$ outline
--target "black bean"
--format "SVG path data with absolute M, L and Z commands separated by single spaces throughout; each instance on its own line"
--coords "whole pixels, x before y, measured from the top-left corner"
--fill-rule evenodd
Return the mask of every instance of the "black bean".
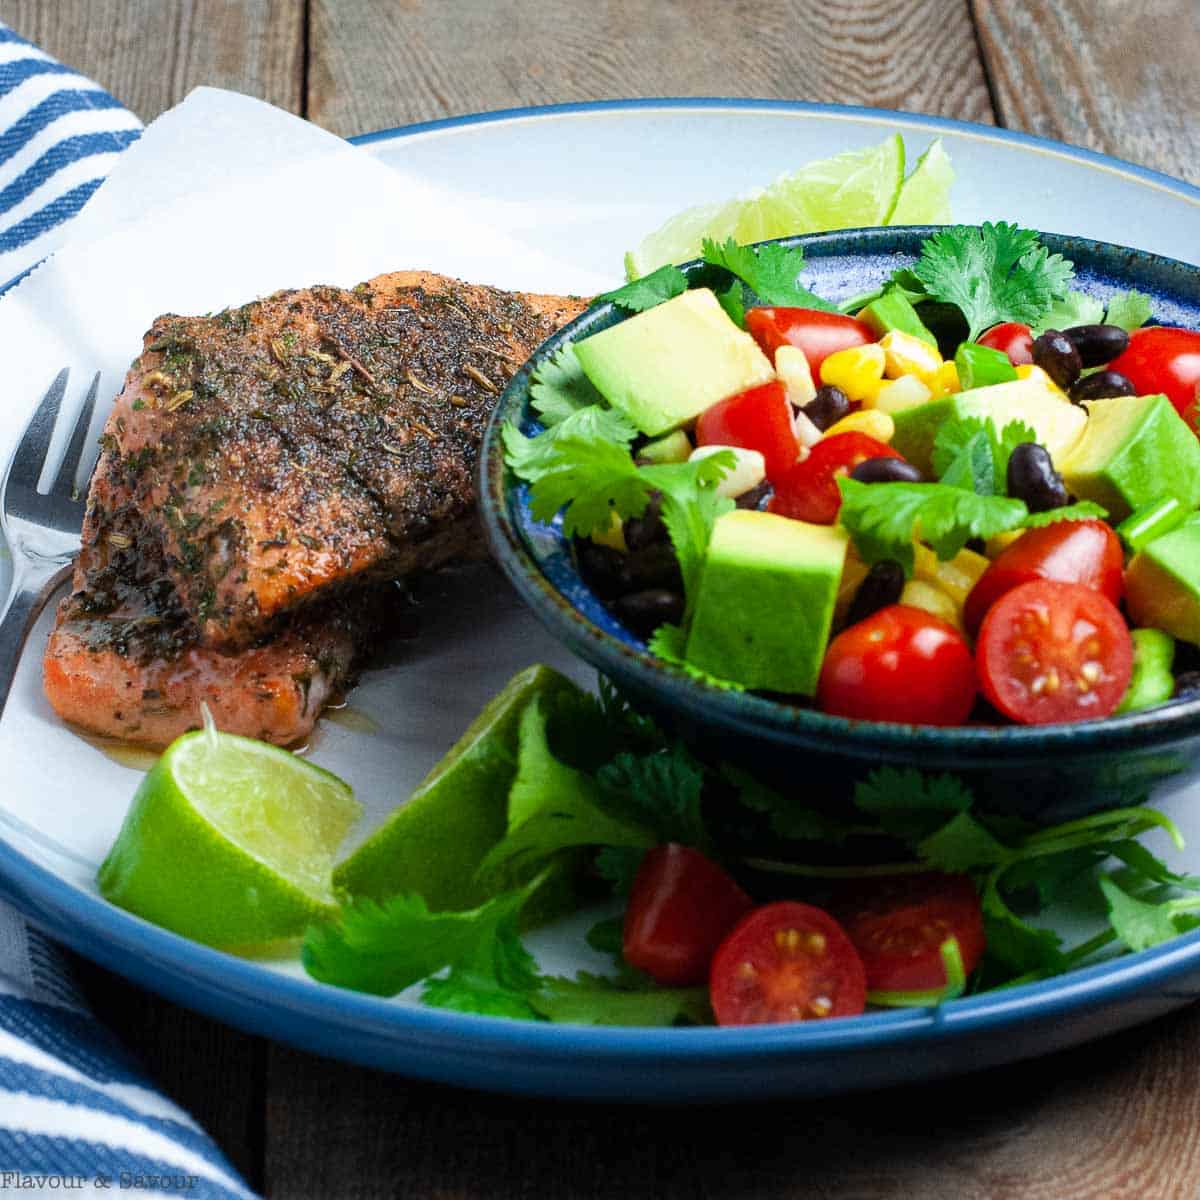
M 877 457 L 865 460 L 857 465 L 850 473 L 850 478 L 863 483 L 892 483 L 896 482 L 911 483 L 924 482 L 924 477 L 918 469 L 902 459 L 889 457 Z
M 1008 494 L 1012 497 L 1024 501 L 1031 512 L 1042 512 L 1061 507 L 1068 503 L 1068 495 L 1061 476 L 1055 471 L 1051 457 L 1047 450 L 1037 443 L 1025 442 L 1015 447 L 1009 459 L 1006 482 Z
M 614 613 L 629 629 L 640 637 L 647 637 L 660 625 L 666 622 L 679 623 L 682 619 L 684 611 L 684 598 L 679 592 L 658 588 L 627 594 L 616 600 L 612 606 Z
M 611 547 L 595 543 L 587 539 L 579 539 L 576 544 L 578 560 L 583 578 L 601 599 L 610 600 L 629 590 L 626 572 L 626 556 Z
M 1048 330 L 1033 341 L 1032 356 L 1034 364 L 1042 368 L 1059 387 L 1066 390 L 1078 379 L 1083 365 L 1078 351 L 1069 337 L 1057 330 Z
M 667 588 L 673 590 L 682 590 L 683 582 L 677 557 L 671 544 L 660 542 L 631 551 L 625 560 L 625 574 L 628 584 L 624 590 L 628 592 L 641 591 L 650 588 Z
M 847 415 L 850 410 L 850 402 L 843 390 L 831 385 L 824 385 L 817 389 L 815 396 L 807 405 L 803 406 L 801 410 L 818 430 L 823 432 Z
M 1129 334 L 1119 326 L 1104 324 L 1092 324 L 1072 327 L 1062 331 L 1073 343 L 1085 368 L 1104 365 L 1119 356 L 1129 346 Z
M 1191 699 L 1200 697 L 1200 671 L 1190 671 L 1179 674 L 1176 678 L 1173 693 L 1173 699 Z
M 754 510 L 763 507 L 764 503 L 773 493 L 773 489 L 768 480 L 734 498 L 736 507 L 740 509 Z
M 661 517 L 661 498 L 656 494 L 649 503 L 642 516 L 631 518 L 625 521 L 623 529 L 626 545 L 632 552 L 651 545 L 669 542 L 669 535 Z
M 1070 387 L 1069 394 L 1073 401 L 1080 402 L 1105 398 L 1136 395 L 1137 390 L 1134 384 L 1123 374 L 1110 370 L 1103 370 L 1080 378 Z
M 905 573 L 900 564 L 889 560 L 874 564 L 859 587 L 849 608 L 847 618 L 849 624 L 856 624 L 878 611 L 899 601 L 905 582 Z

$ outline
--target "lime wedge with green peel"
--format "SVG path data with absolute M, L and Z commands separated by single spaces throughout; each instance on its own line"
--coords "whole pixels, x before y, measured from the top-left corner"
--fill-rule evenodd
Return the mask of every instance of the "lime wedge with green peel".
M 108 900 L 146 919 L 192 939 L 225 948 L 262 947 L 300 935 L 308 923 L 336 911 L 331 876 L 334 853 L 361 811 L 348 785 L 334 775 L 277 747 L 210 728 L 178 737 L 142 781 L 116 840 L 98 872 L 99 890 Z
M 533 697 L 562 689 L 576 690 L 573 684 L 548 667 L 537 665 L 517 674 L 489 704 L 407 800 L 391 814 L 383 825 L 334 871 L 334 883 L 339 892 L 381 901 L 401 893 L 419 893 L 434 912 L 468 910 L 482 904 L 490 894 L 476 882 L 476 872 L 485 855 L 506 834 L 508 794 L 517 771 L 518 732 L 521 715 Z
M 723 241 L 732 235 L 740 244 L 826 230 L 888 224 L 901 192 L 904 177 L 905 153 L 903 140 L 897 133 L 875 146 L 814 162 L 783 176 L 763 190 L 744 198 L 691 208 L 671 218 L 626 256 L 626 273 L 631 280 L 669 263 L 680 263 L 700 256 L 703 237 Z
M 934 140 L 919 159 L 915 168 L 903 183 L 894 209 L 888 222 L 892 225 L 910 225 L 946 223 L 951 220 L 950 192 L 955 176 L 950 160 L 939 139 Z

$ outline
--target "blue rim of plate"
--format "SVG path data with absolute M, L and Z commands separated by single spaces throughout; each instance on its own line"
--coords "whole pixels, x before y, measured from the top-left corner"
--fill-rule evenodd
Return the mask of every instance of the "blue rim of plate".
M 485 1051 L 508 1058 L 535 1053 L 568 1065 L 580 1054 L 608 1061 L 720 1060 L 732 1057 L 875 1049 L 893 1044 L 997 1032 L 1017 1021 L 1044 1020 L 1125 1000 L 1171 980 L 1200 963 L 1200 929 L 1162 945 L 1043 981 L 957 1000 L 937 1008 L 886 1011 L 824 1023 L 747 1027 L 658 1029 L 556 1025 L 455 1013 L 393 1002 L 271 972 L 251 961 L 196 943 L 151 924 L 63 880 L 0 837 L 0 895 L 81 954 L 158 991 L 173 991 L 157 975 L 207 984 L 214 1001 L 206 1009 L 248 1029 L 304 1046 L 314 1030 L 351 1029 L 433 1052 L 439 1047 Z M 505 110 L 380 131 L 349 139 L 359 145 L 513 118 L 628 109 L 712 108 L 771 109 L 805 114 L 880 118 L 1041 148 L 1122 171 L 1200 203 L 1200 188 L 1134 165 L 1044 139 L 938 117 L 845 106 L 773 101 L 692 99 L 613 101 Z M 288 1010 L 281 1025 L 270 1019 L 282 1006 Z

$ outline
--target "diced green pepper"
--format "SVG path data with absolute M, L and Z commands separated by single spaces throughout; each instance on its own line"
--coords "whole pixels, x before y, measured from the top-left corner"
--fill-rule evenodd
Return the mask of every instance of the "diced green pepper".
M 1175 683 L 1172 667 L 1175 649 L 1174 640 L 1161 630 L 1150 628 L 1132 630 L 1134 649 L 1133 674 L 1127 691 L 1116 711 L 1122 713 L 1148 708 L 1163 703 L 1171 698 Z
M 964 342 L 957 349 L 954 360 L 962 391 L 1013 381 L 1018 378 L 1015 368 L 1006 354 L 993 348 L 970 342 Z
M 1175 496 L 1167 496 L 1142 507 L 1134 512 L 1117 526 L 1116 531 L 1130 553 L 1136 553 L 1157 538 L 1170 532 L 1182 524 L 1188 514 L 1188 508 Z

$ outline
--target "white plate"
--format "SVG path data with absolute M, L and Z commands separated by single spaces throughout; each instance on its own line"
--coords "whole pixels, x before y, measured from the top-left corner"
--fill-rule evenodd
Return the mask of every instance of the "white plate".
M 1010 219 L 1042 230 L 1083 234 L 1196 262 L 1200 260 L 1200 190 L 1093 154 L 980 127 L 899 114 L 754 102 L 676 101 L 590 106 L 492 116 L 386 132 L 363 139 L 369 152 L 458 193 L 461 212 L 538 243 L 550 254 L 620 281 L 622 253 L 679 207 L 744 191 L 808 160 L 904 133 L 912 162 L 935 134 L 942 136 L 958 173 L 953 206 L 956 220 Z M 307 980 L 297 966 L 283 963 L 244 964 L 153 930 L 99 901 L 92 876 L 118 829 L 140 776 L 58 722 L 41 693 L 39 658 L 49 626 L 48 613 L 35 630 L 0 727 L 0 821 L 4 825 L 0 880 L 59 937 L 167 994 L 259 1031 L 383 1066 L 483 1086 L 577 1094 L 662 1095 L 669 1079 L 620 1082 L 620 1068 L 653 1048 L 657 1063 L 688 1068 L 692 1095 L 735 1095 L 741 1086 L 738 1071 L 695 1072 L 710 1051 L 767 1058 L 778 1068 L 817 1052 L 834 1032 L 797 1028 L 764 1040 L 717 1030 L 656 1032 L 652 1042 L 629 1031 L 596 1031 L 586 1049 L 604 1060 L 573 1074 L 552 1069 L 561 1052 L 578 1053 L 583 1043 L 568 1030 L 463 1017 L 337 992 Z M 536 660 L 550 663 L 582 680 L 588 677 L 520 606 L 494 570 L 484 566 L 442 580 L 421 639 L 395 647 L 350 696 L 354 720 L 322 720 L 309 753 L 351 783 L 368 811 L 359 838 L 403 798 L 511 673 Z M 996 1037 L 966 1060 L 973 1066 L 1041 1051 L 1161 1012 L 1166 1001 L 1116 1005 L 1109 1020 L 1053 1021 L 1041 1039 Z M 885 1082 L 896 1074 L 867 1058 L 841 1083 L 812 1058 L 813 1073 L 763 1069 L 766 1090 L 800 1092 Z M 913 1050 L 931 1033 L 930 1016 L 880 1014 L 842 1026 L 860 1048 L 897 1038 Z M 522 1054 L 494 1070 L 455 1056 L 456 1037 L 486 1041 L 494 1037 Z M 1047 1015 L 1097 1003 L 1065 986 L 1039 993 Z M 953 1069 L 953 1061 L 916 1055 L 912 1072 L 931 1074 Z M 1200 823 L 1192 821 L 1195 836 L 1181 866 L 1200 873 Z M 977 1000 L 960 1010 L 968 1024 L 985 1015 Z M 434 264 L 379 262 L 379 271 Z M 1190 807 L 1177 796 L 1167 802 L 1178 814 Z

